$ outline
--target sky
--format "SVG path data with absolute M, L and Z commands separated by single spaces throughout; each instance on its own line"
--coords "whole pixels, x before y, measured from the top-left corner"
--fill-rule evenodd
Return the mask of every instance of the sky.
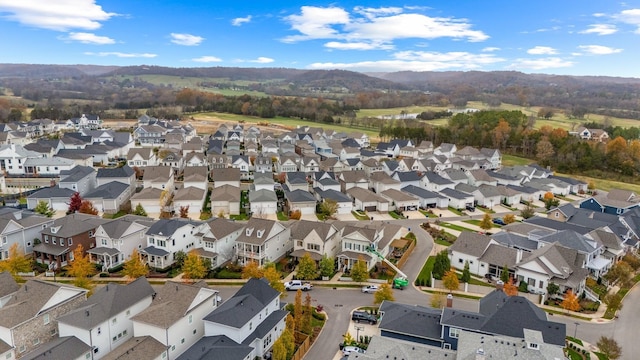
M 279 67 L 305 69 L 340 69 L 364 72 L 425 71 L 515 70 L 530 73 L 640 77 L 640 0 L 621 2 L 606 0 L 542 0 L 534 1 L 504 0 L 442 0 L 406 2 L 366 1 L 301 2 L 296 0 L 246 1 L 242 2 L 210 0 L 0 0 L 0 63 L 127 65 L 154 65 L 176 67 Z

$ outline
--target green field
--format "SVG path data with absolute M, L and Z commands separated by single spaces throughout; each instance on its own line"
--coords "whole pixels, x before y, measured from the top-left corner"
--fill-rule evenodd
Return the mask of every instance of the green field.
M 235 96 L 247 94 L 254 96 L 266 96 L 268 95 L 262 92 L 252 91 L 245 89 L 218 89 L 206 87 L 202 87 L 198 84 L 202 82 L 216 82 L 230 84 L 240 87 L 244 87 L 261 82 L 238 80 L 232 80 L 221 78 L 212 78 L 186 77 L 166 75 L 139 75 L 137 76 L 118 76 L 110 77 L 118 81 L 122 81 L 128 79 L 133 80 L 133 78 L 137 78 L 155 85 L 171 85 L 174 89 L 188 88 L 217 93 L 228 96 Z
M 533 160 L 521 157 L 511 155 L 503 154 L 502 157 L 502 165 L 505 166 L 530 165 L 529 164 L 536 162 Z

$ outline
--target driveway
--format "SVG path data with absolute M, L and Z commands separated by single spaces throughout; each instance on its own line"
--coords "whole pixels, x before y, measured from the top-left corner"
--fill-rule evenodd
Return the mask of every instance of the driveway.
M 404 211 L 403 214 L 410 219 L 426 219 L 426 216 L 424 215 L 419 211 Z

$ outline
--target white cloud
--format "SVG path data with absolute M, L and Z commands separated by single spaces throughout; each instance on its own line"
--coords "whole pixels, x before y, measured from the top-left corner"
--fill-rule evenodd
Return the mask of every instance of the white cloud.
M 497 47 L 486 47 L 481 50 L 483 52 L 492 52 L 501 50 L 501 48 Z
M 334 42 L 329 42 L 324 44 L 324 46 L 331 49 L 342 50 L 388 50 L 393 49 L 393 45 L 389 44 L 382 43 L 360 42 L 338 42 L 332 41 Z
M 202 57 L 190 59 L 193 60 L 191 61 L 205 63 L 218 62 L 222 62 L 223 60 L 217 57 L 213 56 L 200 56 Z
M 185 46 L 196 46 L 200 44 L 205 39 L 202 37 L 194 35 L 183 33 L 171 33 L 170 35 L 172 43 Z
M 593 25 L 589 25 L 589 28 L 580 32 L 578 33 L 585 34 L 610 35 L 616 33 L 618 30 L 615 25 L 605 24 L 591 24 Z
M 556 68 L 571 67 L 574 65 L 574 62 L 563 59 L 556 57 L 547 57 L 549 58 L 529 59 L 517 59 L 507 68 L 514 69 L 525 69 L 540 70 L 552 68 Z
M 489 36 L 478 30 L 473 30 L 467 20 L 462 19 L 439 17 L 432 17 L 417 13 L 403 13 L 404 9 L 392 7 L 384 8 L 369 8 L 357 7 L 352 14 L 340 7 L 324 7 L 302 6 L 300 14 L 288 16 L 284 18 L 298 34 L 285 37 L 282 41 L 287 42 L 294 42 L 315 39 L 327 39 L 342 40 L 346 43 L 390 44 L 396 39 L 429 39 L 442 38 L 465 39 L 471 42 L 485 41 Z M 343 45 L 343 49 L 351 46 L 362 50 L 362 45 Z
M 47 0 L 0 0 L 0 13 L 4 13 L 6 18 L 20 23 L 24 25 L 58 31 L 67 31 L 71 29 L 77 29 L 94 30 L 101 27 L 101 22 L 106 21 L 117 14 L 104 11 L 101 6 L 96 4 L 94 0 L 59 0 L 55 1 Z
M 111 38 L 104 36 L 98 36 L 92 33 L 78 32 L 71 32 L 65 37 L 61 37 L 62 40 L 75 41 L 87 44 L 104 45 L 110 44 L 114 44 L 115 40 Z
M 532 48 L 527 50 L 528 55 L 529 54 L 536 55 L 550 55 L 557 54 L 557 50 L 551 47 L 543 46 L 536 46 Z
M 600 45 L 582 45 L 577 47 L 586 53 L 592 55 L 607 55 L 617 53 L 619 53 L 623 51 L 623 49 L 618 49 Z
M 614 15 L 613 18 L 618 20 L 624 23 L 632 25 L 637 26 L 636 33 L 640 34 L 640 9 L 629 9 L 621 11 L 619 14 Z
M 274 59 L 266 57 L 258 57 L 258 58 L 253 60 L 249 60 L 248 62 L 265 64 L 267 63 L 271 63 L 275 61 Z
M 595 13 L 591 15 L 597 18 L 601 17 L 605 17 L 607 15 L 604 13 Z
M 157 57 L 157 54 L 147 53 L 133 53 L 113 52 L 86 52 L 84 53 L 85 55 L 105 57 L 109 56 L 113 56 L 121 58 L 153 58 Z
M 390 60 L 372 61 L 367 61 L 351 63 L 314 63 L 308 66 L 313 69 L 343 69 L 359 71 L 427 71 L 450 70 L 463 70 L 480 69 L 482 66 L 501 62 L 506 60 L 490 54 L 476 54 L 465 52 L 450 52 L 446 53 L 415 51 L 403 51 L 393 54 L 394 59 Z
M 249 15 L 245 17 L 239 17 L 232 20 L 231 23 L 234 26 L 240 26 L 245 23 L 249 23 L 251 21 L 252 17 L 253 16 Z

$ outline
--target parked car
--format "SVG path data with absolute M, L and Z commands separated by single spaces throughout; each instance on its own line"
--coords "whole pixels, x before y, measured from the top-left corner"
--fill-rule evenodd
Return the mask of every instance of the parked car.
M 285 282 L 284 286 L 287 291 L 295 291 L 299 290 L 306 291 L 311 290 L 313 286 L 311 283 L 307 282 L 303 282 L 300 280 L 291 280 L 293 281 Z
M 474 212 L 475 211 L 475 207 L 471 205 L 467 205 L 466 207 L 466 211 L 467 210 L 471 212 Z
M 484 277 L 490 284 L 492 281 L 496 281 L 498 279 L 495 276 L 489 273 L 488 273 L 484 275 Z
M 506 223 L 500 218 L 494 218 L 492 221 L 494 224 L 502 226 L 506 225 Z
M 356 322 L 357 323 L 364 322 L 368 322 L 371 324 L 376 324 L 378 320 L 377 317 L 373 315 L 363 311 L 354 311 L 352 314 L 352 320 Z
M 373 293 L 379 290 L 379 289 L 378 285 L 369 285 L 362 287 L 361 291 L 364 293 Z
M 360 353 L 364 354 L 365 352 L 365 350 L 361 348 L 354 346 L 347 346 L 342 349 L 342 351 L 343 355 L 348 356 L 353 353 Z

